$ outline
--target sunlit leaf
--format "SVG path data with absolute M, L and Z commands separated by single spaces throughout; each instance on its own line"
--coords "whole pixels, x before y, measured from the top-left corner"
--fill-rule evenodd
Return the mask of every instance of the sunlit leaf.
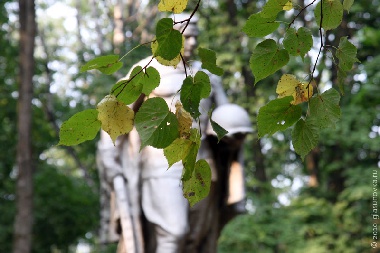
M 109 55 L 105 56 L 101 56 L 96 58 L 89 61 L 84 65 L 80 68 L 80 72 L 84 72 L 89 70 L 96 69 L 107 75 L 112 74 L 121 68 L 123 64 L 122 62 L 119 62 L 119 56 L 117 55 Z
M 303 59 L 306 53 L 312 48 L 313 42 L 311 31 L 306 28 L 302 27 L 297 30 L 293 28 L 289 28 L 286 33 L 285 37 L 283 41 L 284 48 L 289 52 L 289 54 L 296 56 L 298 55 L 302 57 L 302 59 Z
M 336 123 L 341 117 L 341 111 L 339 105 L 340 97 L 339 92 L 334 89 L 329 89 L 323 93 L 319 96 L 313 97 L 310 101 L 310 116 L 319 128 L 335 127 Z
M 98 114 L 97 110 L 93 109 L 89 109 L 82 111 L 75 114 L 61 125 L 59 136 L 60 140 L 58 145 L 70 146 L 79 144 L 85 141 L 94 139 L 96 135 L 100 129 L 101 123 L 97 118 Z
M 170 61 L 178 57 L 182 47 L 182 34 L 177 30 L 173 29 L 173 20 L 170 18 L 163 18 L 157 22 L 156 31 L 156 38 L 158 45 L 154 53 L 154 56 L 160 56 L 165 60 Z
M 166 11 L 176 13 L 176 14 L 181 13 L 185 10 L 188 2 L 188 0 L 160 0 L 158 7 L 159 11 L 164 12 Z
M 293 97 L 289 96 L 287 97 L 281 98 L 270 101 L 268 104 L 260 108 L 257 119 L 258 127 L 258 134 L 260 138 L 267 134 L 271 135 L 278 131 L 281 131 L 286 129 L 293 125 L 301 116 L 302 112 L 302 108 L 298 105 L 292 105 L 291 102 L 293 99 Z
M 253 73 L 255 77 L 255 85 L 259 81 L 268 76 L 274 73 L 282 67 L 287 64 L 289 60 L 289 56 L 288 52 L 284 49 L 279 49 L 275 41 L 271 39 L 267 39 L 260 43 L 256 46 L 250 59 L 250 66 Z
M 330 30 L 336 28 L 341 24 L 343 16 L 343 6 L 340 0 L 321 0 L 316 6 L 314 10 L 314 13 L 317 25 L 319 26 L 321 21 L 321 5 L 322 7 L 322 11 L 323 15 L 322 22 L 322 28 L 326 30 Z
M 318 144 L 319 136 L 319 128 L 314 123 L 314 121 L 313 121 L 301 119 L 295 124 L 295 126 L 292 132 L 292 141 L 295 152 L 300 155 L 302 159 L 303 160 L 306 155 Z
M 243 26 L 242 31 L 251 37 L 263 37 L 271 33 L 276 30 L 279 26 L 279 23 L 275 22 L 275 17 L 266 18 L 262 16 L 261 15 L 260 13 L 256 13 L 251 15 Z
M 183 194 L 185 198 L 189 201 L 190 206 L 194 206 L 198 202 L 203 199 L 209 194 L 211 183 L 211 170 L 209 164 L 203 159 L 196 162 L 193 173 L 190 179 L 183 181 Z
M 183 83 L 180 95 L 180 101 L 182 102 L 184 109 L 191 114 L 193 118 L 198 118 L 200 115 L 199 109 L 200 99 L 208 97 L 211 91 L 211 86 L 209 76 L 204 72 L 198 71 L 194 78 L 188 76 L 183 82 Z
M 142 104 L 139 110 L 136 114 L 135 121 L 135 125 L 141 139 L 141 148 L 142 148 L 148 145 L 152 146 L 156 148 L 164 148 L 170 145 L 175 139 L 179 137 L 178 130 L 178 122 L 176 117 L 174 113 L 170 112 L 169 108 L 164 99 L 159 97 L 155 97 L 147 100 Z
M 180 161 L 186 158 L 189 154 L 192 147 L 194 143 L 190 140 L 189 139 L 177 138 L 170 145 L 164 149 L 164 154 L 168 162 L 170 168 L 174 163 L 175 163 Z
M 141 82 L 139 81 L 143 78 L 143 74 L 142 67 L 140 66 L 136 66 L 132 71 L 130 77 L 133 77 L 133 79 L 129 78 L 128 80 L 122 80 L 116 83 L 112 89 L 111 94 L 115 95 L 119 101 L 123 102 L 124 104 L 128 105 L 132 103 L 137 100 L 137 98 L 141 95 L 143 87 Z
M 289 6 L 289 3 L 288 5 L 286 4 L 290 1 L 288 0 L 268 0 L 268 1 L 264 6 L 262 11 L 261 12 L 261 16 L 265 18 L 267 18 L 276 17 L 279 12 L 283 10 L 285 6 Z
M 279 96 L 278 97 L 280 98 L 288 96 L 293 96 L 294 100 L 293 99 L 292 104 L 296 104 L 295 105 L 308 101 L 310 97 L 312 97 L 313 93 L 313 89 L 312 84 L 304 83 L 300 82 L 294 75 L 288 74 L 284 74 L 280 79 L 277 86 L 276 91 L 276 92 Z
M 202 64 L 201 68 L 209 70 L 212 73 L 216 75 L 221 76 L 223 73 L 224 72 L 222 68 L 218 67 L 216 64 L 216 53 L 213 51 L 209 49 L 203 48 L 199 48 L 198 51 L 199 52 L 199 56 L 201 59 Z
M 285 5 L 283 8 L 283 10 L 288 11 L 289 11 L 293 9 L 293 5 L 292 0 L 289 0 Z
M 118 101 L 114 95 L 106 95 L 97 106 L 98 115 L 98 119 L 101 123 L 102 129 L 110 135 L 111 139 L 115 142 L 116 138 L 122 134 L 126 134 L 132 130 L 133 126 L 134 117 L 134 113 L 132 109 L 131 109 L 122 102 Z
M 345 9 L 348 13 L 349 12 L 354 2 L 354 0 L 345 0 L 343 1 L 343 5 L 344 11 Z

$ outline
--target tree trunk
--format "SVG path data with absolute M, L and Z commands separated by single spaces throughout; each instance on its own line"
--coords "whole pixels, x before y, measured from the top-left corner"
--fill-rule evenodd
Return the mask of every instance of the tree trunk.
M 17 157 L 17 162 L 18 174 L 16 190 L 16 208 L 17 208 L 14 226 L 14 230 L 13 253 L 27 253 L 31 252 L 32 240 L 32 231 L 33 215 L 32 211 L 33 203 L 33 173 L 34 167 L 32 162 L 31 137 L 32 106 L 33 88 L 32 81 L 34 70 L 34 49 L 36 28 L 35 17 L 35 5 L 33 0 L 19 0 L 20 39 L 20 63 L 19 76 L 20 80 L 18 106 L 18 134 Z

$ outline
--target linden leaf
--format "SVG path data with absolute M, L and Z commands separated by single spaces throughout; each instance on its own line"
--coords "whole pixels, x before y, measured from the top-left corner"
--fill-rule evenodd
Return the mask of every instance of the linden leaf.
M 264 6 L 262 11 L 261 14 L 262 17 L 267 18 L 276 17 L 279 12 L 283 10 L 284 10 L 285 6 L 289 6 L 288 2 L 290 1 L 288 0 L 268 0 L 268 1 Z
M 271 39 L 267 39 L 260 43 L 256 46 L 250 59 L 250 66 L 253 73 L 255 77 L 255 85 L 259 81 L 268 76 L 274 73 L 282 67 L 287 64 L 289 60 L 289 56 L 288 52 L 284 49 L 279 49 L 275 41 Z
M 340 97 L 339 92 L 334 89 L 329 89 L 323 93 L 319 96 L 313 97 L 310 101 L 310 116 L 314 120 L 316 125 L 320 128 L 335 127 L 336 122 L 340 119 L 341 111 L 339 105 Z
M 318 144 L 319 136 L 319 128 L 314 123 L 314 121 L 300 119 L 295 125 L 295 126 L 292 132 L 292 143 L 296 153 L 300 155 L 302 159 L 303 160 L 306 155 Z
M 314 13 L 317 25 L 319 26 L 321 21 L 321 4 L 322 6 L 322 14 L 323 12 L 322 27 L 323 29 L 328 30 L 335 29 L 341 24 L 343 16 L 343 6 L 340 0 L 321 0 L 316 6 L 314 10 Z
M 242 31 L 251 37 L 263 37 L 271 33 L 276 30 L 279 26 L 279 23 L 275 22 L 275 17 L 266 18 L 261 15 L 260 13 L 256 13 L 251 15 L 243 26 Z
M 175 106 L 176 108 L 176 115 L 179 125 L 179 134 L 180 138 L 189 138 L 190 134 L 190 130 L 192 125 L 192 121 L 193 121 L 191 116 L 188 112 L 184 110 L 182 104 L 178 101 L 177 101 Z
M 193 173 L 196 161 L 200 146 L 200 134 L 198 129 L 191 129 L 190 136 L 191 145 L 189 151 L 186 156 L 182 160 L 182 161 L 184 168 L 182 176 L 182 180 L 185 181 L 191 178 L 191 177 Z
M 292 104 L 296 105 L 301 103 L 304 102 L 308 101 L 313 94 L 313 89 L 312 85 L 307 83 L 303 83 L 298 80 L 297 80 L 295 76 L 290 74 L 284 74 L 280 79 L 277 86 L 276 91 L 276 92 L 279 96 L 278 97 L 280 98 L 288 96 L 293 96 L 294 100 L 293 98 Z
M 202 71 L 198 71 L 194 78 L 188 76 L 183 82 L 180 95 L 180 100 L 182 103 L 185 110 L 189 112 L 193 118 L 198 118 L 200 115 L 199 108 L 200 100 L 203 98 L 207 98 L 210 94 L 211 90 L 211 86 L 209 77 L 206 73 Z
M 141 139 L 141 149 L 148 145 L 152 146 L 156 148 L 164 148 L 170 145 L 178 136 L 178 122 L 174 113 L 170 112 L 169 108 L 167 104 L 164 99 L 159 97 L 155 97 L 147 100 L 142 104 L 139 110 L 136 114 L 135 121 L 135 125 Z
M 188 1 L 189 0 L 161 0 L 158 5 L 158 7 L 159 11 L 164 12 L 166 11 L 176 13 L 174 14 L 182 13 L 186 8 Z
M 162 58 L 163 57 L 157 55 L 155 58 L 161 64 L 167 66 L 171 66 L 176 67 L 181 60 L 181 56 L 180 54 L 184 55 L 184 38 L 182 35 L 182 46 L 180 52 L 174 59 L 170 60 L 166 60 Z M 155 55 L 158 47 L 158 42 L 157 40 L 153 40 L 153 41 L 151 44 L 152 54 Z
M 293 9 L 293 5 L 292 0 L 289 0 L 285 5 L 283 8 L 283 10 L 288 11 L 289 11 Z
M 152 68 L 151 66 L 147 68 L 144 74 L 142 79 L 140 81 L 143 86 L 142 91 L 145 95 L 149 95 L 153 90 L 159 86 L 160 82 L 160 75 L 158 71 L 153 67 Z
M 97 107 L 98 115 L 98 119 L 101 123 L 102 129 L 109 134 L 114 144 L 117 137 L 123 134 L 126 134 L 132 130 L 133 126 L 134 117 L 134 113 L 132 109 L 131 109 L 123 103 L 117 100 L 117 98 L 113 95 L 107 95 L 98 103 Z
M 93 59 L 89 61 L 84 65 L 80 68 L 80 72 L 84 72 L 89 70 L 96 69 L 100 71 L 105 74 L 109 75 L 112 74 L 121 68 L 123 64 L 122 62 L 119 62 L 119 56 L 117 55 L 109 55 L 105 56 L 101 56 Z
M 181 33 L 173 28 L 173 20 L 170 18 L 163 18 L 157 22 L 156 31 L 156 38 L 158 45 L 154 53 L 154 56 L 161 56 L 164 60 L 171 61 L 177 57 L 180 53 L 182 47 L 182 43 L 183 37 Z
M 292 55 L 296 56 L 298 55 L 302 57 L 303 60 L 305 55 L 312 47 L 313 43 L 312 35 L 311 31 L 306 28 L 302 27 L 297 30 L 297 31 L 293 28 L 289 28 L 286 33 L 285 37 L 283 41 L 284 48 Z
M 354 0 L 345 0 L 343 1 L 343 5 L 344 11 L 345 9 L 348 13 L 351 8 L 354 2 Z
M 100 128 L 101 124 L 97 119 L 98 113 L 95 109 L 89 109 L 82 111 L 75 114 L 61 125 L 59 136 L 60 138 L 58 145 L 62 145 L 69 146 L 76 145 L 85 141 L 94 139 L 96 135 Z
M 218 143 L 227 133 L 228 135 L 228 131 L 221 126 L 216 122 L 213 120 L 212 119 L 212 113 L 214 111 L 209 112 L 209 119 L 213 130 L 216 134 L 218 139 Z
M 212 73 L 219 76 L 223 75 L 224 72 L 223 69 L 217 66 L 216 65 L 216 53 L 210 49 L 200 48 L 198 50 L 199 54 L 199 58 L 200 56 L 202 64 L 201 68 L 209 70 Z
M 271 135 L 278 131 L 284 130 L 293 125 L 301 116 L 302 112 L 302 108 L 298 105 L 292 105 L 291 102 L 293 99 L 293 97 L 289 96 L 287 97 L 281 98 L 270 101 L 268 104 L 260 108 L 257 119 L 258 125 L 258 136 L 261 137 L 267 134 Z
M 116 96 L 118 100 L 128 105 L 132 103 L 137 100 L 137 98 L 141 95 L 143 87 L 142 83 L 139 81 L 143 78 L 143 74 L 142 67 L 140 66 L 136 66 L 132 71 L 129 79 L 127 80 L 122 80 L 116 83 L 112 89 L 111 90 L 111 94 Z
M 169 166 L 169 168 L 175 163 L 184 159 L 188 156 L 193 144 L 194 143 L 190 140 L 181 138 L 176 138 L 168 147 L 164 148 L 164 154 L 168 162 Z
M 211 170 L 209 164 L 203 159 L 196 162 L 191 178 L 183 182 L 183 194 L 185 198 L 189 201 L 190 206 L 194 206 L 198 202 L 203 199 L 209 194 L 211 183 Z
M 339 60 L 339 65 L 338 63 L 339 68 L 345 71 L 349 71 L 351 70 L 354 63 L 359 61 L 356 57 L 357 53 L 357 49 L 353 44 L 348 41 L 347 37 L 342 37 L 341 36 L 340 41 L 338 48 L 336 52 L 336 56 Z

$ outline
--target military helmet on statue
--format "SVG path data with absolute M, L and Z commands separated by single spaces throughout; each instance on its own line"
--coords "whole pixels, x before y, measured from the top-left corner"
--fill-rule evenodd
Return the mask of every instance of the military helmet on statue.
M 248 114 L 246 110 L 240 106 L 232 103 L 228 103 L 217 107 L 212 114 L 212 120 L 219 124 L 221 126 L 228 131 L 227 136 L 231 136 L 235 134 L 240 133 L 247 134 L 253 132 L 251 122 Z M 216 135 L 212 128 L 210 123 L 206 133 L 209 135 Z

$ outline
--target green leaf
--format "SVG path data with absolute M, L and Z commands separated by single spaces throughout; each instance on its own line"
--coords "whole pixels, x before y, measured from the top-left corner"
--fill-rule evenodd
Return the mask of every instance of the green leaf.
M 213 120 L 212 119 L 212 112 L 213 112 L 212 110 L 209 114 L 209 119 L 213 130 L 216 134 L 218 139 L 218 143 L 227 133 L 228 135 L 228 131 L 221 126 L 216 122 Z
M 145 95 L 149 95 L 153 90 L 159 86 L 160 82 L 160 75 L 158 71 L 153 67 L 151 67 L 151 66 L 147 68 L 144 74 L 142 79 L 139 81 L 141 82 L 143 86 L 142 91 Z
M 339 92 L 334 89 L 329 89 L 319 96 L 313 97 L 310 101 L 310 120 L 314 121 L 316 125 L 320 128 L 335 127 L 336 122 L 340 119 L 341 115 L 341 111 L 339 105 L 340 97 Z
M 117 137 L 123 134 L 127 134 L 129 132 L 133 129 L 134 111 L 123 103 L 117 100 L 117 98 L 113 95 L 106 95 L 102 101 L 98 103 L 97 107 L 98 115 L 98 119 L 101 123 L 102 129 L 107 132 L 110 136 L 114 143 Z
M 110 93 L 118 97 L 117 98 L 117 99 L 127 105 L 131 104 L 132 103 L 137 100 L 137 99 L 141 94 L 143 89 L 143 85 L 140 81 L 143 77 L 142 67 L 140 66 L 136 66 L 132 71 L 130 77 L 130 79 L 126 80 L 122 80 L 116 83 L 112 89 Z
M 177 30 L 173 29 L 173 20 L 170 18 L 163 18 L 157 22 L 156 31 L 156 38 L 158 45 L 158 47 L 155 52 L 155 56 L 160 56 L 165 60 L 170 61 L 177 57 L 181 51 L 182 45 L 182 34 Z
M 285 37 L 283 41 L 284 48 L 292 55 L 295 56 L 301 56 L 303 60 L 305 55 L 312 47 L 313 43 L 313 41 L 311 31 L 306 28 L 302 27 L 297 30 L 297 31 L 293 28 L 289 28 L 286 33 Z
M 59 136 L 60 138 L 58 145 L 62 145 L 69 146 L 76 145 L 85 141 L 94 139 L 97 133 L 100 130 L 101 122 L 97 120 L 98 114 L 97 110 L 93 109 L 89 109 L 82 111 L 75 114 L 61 125 Z
M 185 198 L 189 201 L 190 206 L 194 206 L 198 202 L 203 199 L 209 194 L 211 183 L 211 170 L 209 164 L 203 159 L 196 162 L 193 173 L 190 179 L 183 182 L 183 194 Z
M 261 13 L 257 13 L 251 15 L 243 26 L 242 31 L 251 37 L 263 37 L 271 33 L 276 30 L 279 26 L 279 23 L 275 22 L 275 17 L 267 18 L 261 16 Z
M 89 61 L 84 65 L 80 68 L 80 72 L 84 72 L 89 70 L 96 69 L 100 71 L 105 74 L 109 75 L 112 74 L 118 70 L 123 66 L 123 62 L 119 62 L 119 56 L 117 55 L 109 55 L 105 56 L 101 56 L 96 58 Z
M 198 129 L 191 129 L 190 138 L 188 138 L 192 141 L 191 146 L 188 153 L 184 159 L 182 161 L 184 168 L 182 176 L 182 181 L 185 181 L 190 179 L 193 173 L 196 161 L 196 160 L 200 146 L 200 134 Z
M 348 13 L 349 12 L 354 2 L 354 0 L 345 0 L 343 1 L 343 5 L 344 11 L 345 9 Z
M 207 98 L 210 94 L 211 90 L 211 86 L 209 77 L 206 73 L 202 71 L 198 71 L 195 76 L 194 79 L 188 76 L 183 82 L 180 95 L 180 100 L 183 105 L 184 109 L 190 113 L 193 118 L 198 118 L 200 115 L 199 108 L 200 100 L 203 98 Z
M 256 46 L 250 59 L 250 66 L 253 73 L 255 77 L 255 85 L 259 81 L 268 76 L 274 73 L 282 67 L 287 64 L 289 60 L 289 56 L 288 52 L 284 49 L 279 49 L 275 41 L 271 39 L 267 39 L 260 43 Z
M 314 121 L 300 119 L 295 125 L 295 126 L 292 132 L 292 140 L 293 146 L 297 154 L 299 154 L 303 160 L 306 155 L 318 144 L 319 136 L 319 128 L 314 123 Z
M 317 5 L 314 10 L 314 13 L 316 20 L 317 25 L 319 26 L 321 21 L 321 4 L 322 6 L 323 17 L 322 22 L 322 28 L 326 30 L 330 30 L 336 28 L 341 24 L 343 16 L 343 6 L 340 0 L 321 0 Z
M 343 70 L 344 71 L 349 71 L 351 70 L 354 63 L 359 61 L 356 57 L 357 53 L 357 49 L 353 44 L 348 41 L 347 37 L 342 37 L 341 36 L 340 41 L 338 48 L 336 52 L 336 56 L 339 60 L 339 65 L 338 63 L 339 68 Z
M 135 126 L 140 136 L 141 140 L 141 149 L 148 145 L 152 146 L 156 148 L 164 148 L 170 145 L 178 136 L 178 122 L 174 113 L 170 112 L 168 106 L 163 98 L 155 97 L 156 98 L 151 98 L 145 101 L 141 106 L 135 117 Z
M 293 97 L 289 96 L 284 98 L 276 99 L 271 101 L 266 105 L 260 108 L 257 119 L 258 125 L 258 136 L 262 137 L 267 134 L 271 135 L 278 131 L 284 130 L 293 125 L 301 116 L 302 112 L 302 108 L 298 105 L 292 105 Z
M 201 59 L 202 65 L 201 67 L 208 70 L 212 73 L 219 76 L 223 75 L 224 72 L 223 69 L 217 66 L 216 65 L 216 53 L 213 51 L 209 49 L 203 48 L 199 48 L 198 51 L 199 52 L 199 56 Z
M 264 6 L 262 11 L 261 14 L 262 17 L 267 18 L 276 17 L 279 12 L 282 11 L 289 0 L 268 0 L 268 1 Z
M 194 143 L 190 140 L 188 139 L 176 138 L 170 145 L 164 149 L 164 154 L 168 162 L 170 168 L 174 163 L 175 163 L 184 159 L 188 156 L 193 144 Z

